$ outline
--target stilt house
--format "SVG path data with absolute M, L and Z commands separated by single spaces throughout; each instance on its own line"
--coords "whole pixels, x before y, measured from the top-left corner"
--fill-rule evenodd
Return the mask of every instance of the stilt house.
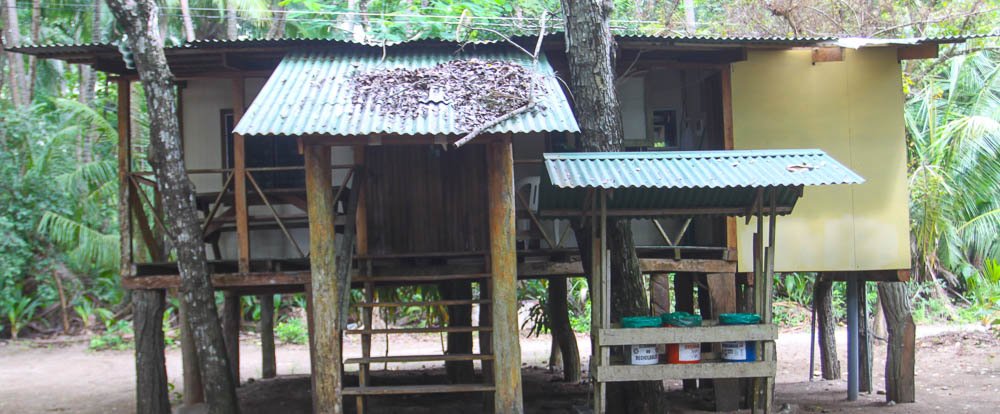
M 522 412 L 517 287 L 518 279 L 586 277 L 580 251 L 569 213 L 592 214 L 580 199 L 554 197 L 544 155 L 577 151 L 577 124 L 563 79 L 569 76 L 562 35 L 548 35 L 537 60 L 506 43 L 462 44 L 431 39 L 386 46 L 313 39 L 195 41 L 165 50 L 177 83 L 185 162 L 196 190 L 214 286 L 225 293 L 224 328 L 229 356 L 238 377 L 240 296 L 307 292 L 315 408 L 355 403 L 361 412 L 370 396 L 416 393 L 483 392 L 492 398 L 496 412 Z M 820 152 L 792 152 L 785 169 L 857 172 L 859 184 L 803 188 L 804 183 L 790 183 L 770 211 L 735 185 L 707 193 L 677 191 L 611 191 L 609 204 L 620 203 L 619 216 L 630 217 L 641 268 L 651 279 L 653 312 L 700 309 L 704 317 L 769 305 L 769 293 L 754 300 L 749 289 L 761 285 L 754 239 L 768 238 L 781 247 L 770 258 L 774 272 L 811 271 L 844 280 L 906 281 L 910 265 L 905 140 L 900 60 L 936 57 L 939 44 L 964 41 L 960 38 L 875 41 L 828 38 L 732 38 L 619 36 L 618 87 L 628 151 L 654 154 L 700 151 L 816 149 Z M 164 231 L 156 183 L 148 167 L 134 158 L 130 87 L 138 80 L 114 44 L 23 46 L 10 51 L 88 65 L 114 76 L 118 86 L 120 209 L 122 284 L 130 289 L 175 289 L 180 279 Z M 424 68 L 455 60 L 515 62 L 539 77 L 541 85 L 535 108 L 492 126 L 460 149 L 450 146 L 473 128 L 458 121 L 462 110 L 430 89 L 417 114 L 396 114 L 355 96 L 354 76 L 379 70 Z M 457 374 L 449 384 L 381 386 L 371 364 L 441 360 L 460 371 L 480 364 L 482 381 Z M 372 335 L 446 333 L 448 351 L 439 355 L 375 356 L 371 350 Z M 384 306 L 446 307 L 448 325 L 402 328 L 372 326 L 373 309 Z M 376 299 L 379 286 L 438 285 L 440 299 L 404 304 Z M 272 326 L 263 325 L 264 375 L 275 375 Z M 361 357 L 343 357 L 342 335 L 361 336 Z M 748 169 L 740 184 L 764 189 L 766 169 Z M 761 212 L 783 214 L 775 232 L 761 231 Z M 726 162 L 754 163 L 773 155 L 738 152 Z M 703 177 L 704 163 L 690 162 L 682 173 Z M 344 382 L 344 366 L 357 365 L 357 382 Z M 711 379 L 711 375 L 690 370 L 668 376 Z M 719 386 L 719 408 L 734 408 L 738 401 L 721 402 L 728 391 Z M 772 340 L 769 327 L 747 340 Z M 610 179 L 629 175 L 609 170 L 594 173 Z M 773 366 L 747 375 L 773 377 Z M 725 209 L 709 215 L 690 206 Z M 536 39 L 513 39 L 531 49 Z M 362 300 L 347 300 L 353 288 Z M 671 279 L 676 297 L 667 294 Z

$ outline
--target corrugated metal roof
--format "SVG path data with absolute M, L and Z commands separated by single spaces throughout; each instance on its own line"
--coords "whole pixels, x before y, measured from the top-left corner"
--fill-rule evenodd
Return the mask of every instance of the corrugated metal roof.
M 544 154 L 548 176 L 543 179 L 539 197 L 539 207 L 543 215 L 559 215 L 568 210 L 581 210 L 589 189 L 614 189 L 607 206 L 612 210 L 677 210 L 686 215 L 699 214 L 747 215 L 761 187 L 773 191 L 781 214 L 790 212 L 799 197 L 803 186 L 862 183 L 862 178 L 820 150 L 756 150 L 752 151 L 691 151 L 612 153 L 562 153 Z M 692 212 L 704 208 L 704 213 Z
M 548 153 L 544 155 L 547 170 L 554 186 L 562 188 L 619 188 L 634 187 L 657 188 L 711 188 L 821 185 L 862 183 L 863 179 L 821 150 L 805 150 L 696 151 L 576 153 Z
M 293 53 L 283 59 L 236 127 L 234 132 L 246 135 L 333 135 L 337 136 L 383 134 L 418 135 L 455 135 L 469 133 L 457 127 L 455 111 L 446 103 L 428 103 L 428 111 L 415 117 L 385 116 L 373 103 L 357 104 L 352 103 L 353 91 L 350 82 L 352 74 L 378 69 L 430 67 L 442 63 L 458 59 L 502 60 L 516 62 L 530 67 L 533 61 L 522 52 L 508 50 L 455 53 L 451 50 L 439 48 L 415 48 L 390 51 L 383 61 L 382 49 L 328 52 L 322 51 Z M 579 130 L 572 112 L 552 69 L 543 56 L 535 69 L 541 74 L 546 93 L 536 98 L 540 109 L 522 114 L 490 128 L 487 132 L 521 133 L 538 132 L 575 132 Z

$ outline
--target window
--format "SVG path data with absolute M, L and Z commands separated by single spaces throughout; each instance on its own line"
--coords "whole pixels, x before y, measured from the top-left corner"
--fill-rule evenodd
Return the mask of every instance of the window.
M 286 136 L 247 136 L 245 140 L 245 156 L 247 168 L 299 166 L 304 166 L 303 156 L 299 154 L 296 140 Z M 293 171 L 254 172 L 253 177 L 262 189 L 279 188 L 303 188 L 305 182 L 303 170 Z M 234 118 L 231 110 L 223 110 L 221 115 L 224 152 L 224 165 L 228 168 L 234 168 L 233 141 Z

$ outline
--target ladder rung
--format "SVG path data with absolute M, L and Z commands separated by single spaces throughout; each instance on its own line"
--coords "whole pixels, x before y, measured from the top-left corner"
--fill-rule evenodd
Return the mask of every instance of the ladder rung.
M 415 394 L 454 393 L 479 392 L 491 392 L 495 390 L 494 385 L 478 384 L 447 384 L 443 385 L 416 385 L 394 386 L 376 386 L 354 387 L 344 387 L 342 391 L 343 395 L 392 395 Z
M 445 355 L 417 355 L 368 357 L 349 358 L 344 361 L 344 364 L 375 363 L 394 363 L 417 362 L 446 361 L 464 361 L 487 360 L 493 360 L 495 356 L 487 354 L 449 354 Z
M 400 334 L 439 333 L 452 333 L 473 332 L 480 331 L 485 332 L 492 331 L 492 327 L 486 326 L 473 326 L 471 327 L 439 327 L 417 328 L 400 328 L 378 329 L 366 329 L 344 330 L 345 334 Z
M 480 304 L 488 304 L 492 302 L 489 300 L 439 300 L 435 301 L 403 302 L 386 302 L 364 303 L 358 303 L 354 305 L 360 307 L 416 307 L 439 306 L 465 305 Z
M 405 282 L 417 284 L 418 283 L 426 283 L 451 280 L 468 280 L 483 279 L 491 277 L 491 273 L 470 273 L 466 274 L 432 275 L 405 275 L 383 276 L 360 276 L 351 278 L 351 283 L 364 283 L 371 282 L 375 283 L 384 282 Z

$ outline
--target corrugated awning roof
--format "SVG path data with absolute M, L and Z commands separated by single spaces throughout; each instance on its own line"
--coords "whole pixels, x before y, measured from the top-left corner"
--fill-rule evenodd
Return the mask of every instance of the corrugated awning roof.
M 333 52 L 326 51 L 298 52 L 287 55 L 278 66 L 236 127 L 234 132 L 246 135 L 289 135 L 366 136 L 372 134 L 424 135 L 458 135 L 470 132 L 457 126 L 455 110 L 446 102 L 428 102 L 426 112 L 413 116 L 386 116 L 373 103 L 356 104 L 352 102 L 353 90 L 350 80 L 355 73 L 396 68 L 423 68 L 459 59 L 499 60 L 515 62 L 531 68 L 533 63 L 530 57 L 519 51 L 503 50 L 454 53 L 451 49 L 433 48 L 391 49 L 384 59 L 382 49 L 358 49 Z M 545 94 L 535 97 L 538 109 L 521 114 L 488 129 L 489 133 L 575 132 L 579 130 L 573 114 L 550 65 L 542 55 L 534 68 L 541 76 Z
M 746 215 L 756 199 L 759 188 L 774 192 L 779 213 L 790 213 L 804 186 L 863 183 L 864 179 L 822 151 L 808 150 L 696 151 L 612 153 L 545 153 L 545 163 L 548 175 L 543 183 L 539 199 L 541 214 L 558 216 L 582 209 L 589 189 L 615 190 L 607 206 L 612 210 L 629 210 L 631 215 L 643 215 L 640 210 L 674 211 L 678 214 L 697 214 Z

